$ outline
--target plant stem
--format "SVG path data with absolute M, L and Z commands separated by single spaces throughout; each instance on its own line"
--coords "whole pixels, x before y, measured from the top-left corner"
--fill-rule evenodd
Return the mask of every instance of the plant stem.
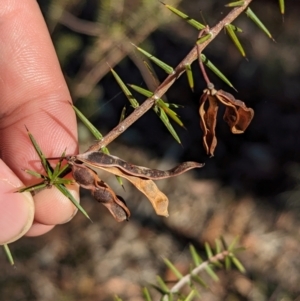
M 192 277 L 193 275 L 197 275 L 207 267 L 210 263 L 218 261 L 222 261 L 226 258 L 225 257 L 229 255 L 229 253 L 226 249 L 222 252 L 217 254 L 206 261 L 201 263 L 200 265 L 195 268 L 188 274 L 183 277 L 170 289 L 169 293 L 178 293 L 182 287 L 191 282 Z M 168 295 L 164 295 L 162 299 L 164 301 L 170 300 Z
M 195 45 L 185 58 L 183 59 L 175 69 L 173 74 L 170 74 L 161 84 L 155 91 L 152 97 L 149 98 L 132 112 L 131 114 L 114 128 L 102 139 L 98 141 L 90 147 L 87 151 L 96 151 L 106 146 L 114 140 L 121 134 L 130 126 L 150 109 L 152 108 L 156 101 L 164 95 L 173 84 L 185 71 L 185 65 L 191 65 L 198 57 L 198 51 L 202 52 L 212 41 L 220 32 L 226 24 L 230 24 L 245 10 L 252 0 L 245 0 L 243 5 L 235 8 L 230 11 L 227 16 L 211 29 L 210 32 L 212 36 L 210 39 L 204 42 L 199 45 Z

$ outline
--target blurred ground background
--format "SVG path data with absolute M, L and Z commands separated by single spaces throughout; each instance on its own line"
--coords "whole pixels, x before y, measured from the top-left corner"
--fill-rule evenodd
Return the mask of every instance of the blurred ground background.
M 222 234 L 229 243 L 236 235 L 240 235 L 240 243 L 247 248 L 239 257 L 247 270 L 247 275 L 242 275 L 236 271 L 218 273 L 221 282 L 212 283 L 209 290 L 202 289 L 202 300 L 300 300 L 300 224 L 299 220 L 300 212 L 300 135 L 300 44 L 299 18 L 300 2 L 286 0 L 287 10 L 283 24 L 276 1 L 253 1 L 252 8 L 270 30 L 278 43 L 272 43 L 244 14 L 234 23 L 245 31 L 241 36 L 249 61 L 243 59 L 225 34 L 221 34 L 203 52 L 231 81 L 238 90 L 237 94 L 211 74 L 211 79 L 216 86 L 233 94 L 255 110 L 254 120 L 244 135 L 232 135 L 220 116 L 217 127 L 218 144 L 214 158 L 208 158 L 204 152 L 198 114 L 199 99 L 205 84 L 194 62 L 195 92 L 190 91 L 185 76 L 181 77 L 167 94 L 168 102 L 185 105 L 179 112 L 187 130 L 175 126 L 184 147 L 177 144 L 154 113 L 150 112 L 110 145 L 110 152 L 139 165 L 165 169 L 185 160 L 205 162 L 205 168 L 165 181 L 160 181 L 159 186 L 170 199 L 170 215 L 169 219 L 157 217 L 144 197 L 126 182 L 126 193 L 120 189 L 112 177 L 107 178 L 110 185 L 125 198 L 132 214 L 130 222 L 117 224 L 102 205 L 93 201 L 88 192 L 82 191 L 82 204 L 92 218 L 92 224 L 79 213 L 70 223 L 57 227 L 47 235 L 35 238 L 25 238 L 11 245 L 17 267 L 11 269 L 4 256 L 0 256 L 0 264 L 4 269 L 0 277 L 0 300 L 112 300 L 115 293 L 126 300 L 141 300 L 141 287 L 155 282 L 155 274 L 170 280 L 174 279 L 163 263 L 162 257 L 168 257 L 184 273 L 188 273 L 190 260 L 188 249 L 189 243 L 193 243 L 200 253 L 204 255 L 203 242 L 212 242 Z M 122 108 L 128 102 L 108 70 L 108 64 L 114 68 L 124 81 L 145 87 L 143 57 L 132 48 L 130 41 L 139 45 L 174 67 L 182 60 L 195 43 L 197 31 L 169 12 L 157 1 L 126 0 L 122 1 L 78 0 L 39 1 L 75 103 L 104 134 L 117 124 Z M 211 27 L 230 10 L 223 7 L 226 1 L 202 1 L 174 0 L 167 3 L 178 7 L 190 16 L 201 21 L 200 10 Z M 79 123 L 82 151 L 94 140 Z M 160 81 L 166 77 L 155 67 Z

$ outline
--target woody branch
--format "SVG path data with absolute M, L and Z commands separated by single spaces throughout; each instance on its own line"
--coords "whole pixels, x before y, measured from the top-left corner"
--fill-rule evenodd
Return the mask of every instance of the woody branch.
M 149 98 L 132 112 L 131 114 L 114 128 L 104 137 L 91 146 L 89 148 L 87 151 L 96 151 L 106 146 L 114 140 L 130 126 L 150 109 L 152 108 L 156 101 L 164 95 L 173 84 L 185 71 L 185 65 L 191 65 L 198 57 L 198 51 L 202 52 L 212 41 L 220 32 L 226 24 L 232 23 L 247 7 L 253 0 L 245 0 L 243 5 L 235 8 L 230 11 L 227 16 L 216 25 L 208 31 L 211 33 L 212 37 L 208 40 L 199 45 L 195 45 L 185 58 L 183 59 L 175 69 L 173 73 L 168 76 L 159 86 L 155 91 L 152 97 Z

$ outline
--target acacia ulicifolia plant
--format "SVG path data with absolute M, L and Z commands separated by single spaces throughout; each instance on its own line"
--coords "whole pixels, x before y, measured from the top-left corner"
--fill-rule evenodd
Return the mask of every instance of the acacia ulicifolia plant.
M 183 60 L 174 69 L 161 62 L 151 55 L 149 57 L 169 74 L 154 92 L 140 89 L 136 85 L 129 86 L 149 97 L 140 105 L 112 70 L 123 91 L 134 108 L 133 112 L 123 120 L 104 137 L 98 135 L 99 140 L 84 153 L 66 157 L 73 174 L 74 179 L 81 187 L 91 190 L 93 196 L 108 208 L 117 221 L 128 220 L 130 213 L 123 199 L 115 194 L 110 187 L 99 178 L 93 169 L 101 169 L 113 174 L 119 178 L 126 178 L 149 199 L 156 213 L 164 216 L 168 216 L 168 199 L 157 187 L 152 181 L 178 175 L 190 169 L 201 167 L 205 164 L 194 162 L 185 162 L 168 171 L 161 171 L 131 164 L 117 157 L 110 155 L 106 147 L 131 125 L 153 107 L 160 117 L 165 113 L 163 120 L 166 126 L 169 121 L 167 115 L 180 123 L 178 116 L 161 98 L 183 73 L 189 70 L 188 66 L 198 59 L 204 77 L 207 83 L 207 87 L 200 99 L 200 124 L 203 131 L 203 144 L 208 155 L 213 156 L 217 141 L 215 133 L 216 119 L 219 102 L 226 106 L 224 117 L 233 134 L 243 133 L 250 123 L 254 114 L 253 110 L 227 92 L 220 90 L 216 90 L 206 75 L 202 62 L 205 58 L 202 52 L 224 28 L 233 35 L 232 39 L 238 44 L 234 31 L 240 30 L 231 24 L 245 9 L 250 15 L 248 6 L 252 0 L 246 0 L 231 3 L 234 8 L 218 24 L 211 28 L 203 25 L 168 5 L 163 4 L 169 9 L 200 30 L 199 37 L 191 50 Z M 85 120 L 85 125 L 89 122 Z

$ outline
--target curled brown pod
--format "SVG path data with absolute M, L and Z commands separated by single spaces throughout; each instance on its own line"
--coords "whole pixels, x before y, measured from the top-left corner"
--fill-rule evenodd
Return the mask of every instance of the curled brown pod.
M 125 201 L 119 196 L 115 195 L 115 194 L 111 189 L 110 187 L 102 187 L 98 186 L 100 187 L 95 187 L 91 192 L 95 199 L 104 205 L 110 212 L 116 220 L 116 221 L 121 222 L 125 220 L 128 220 L 130 216 L 130 212 L 126 205 Z
M 195 162 L 184 162 L 173 168 L 165 171 L 156 169 L 151 169 L 146 167 L 134 165 L 127 162 L 115 156 L 105 154 L 102 152 L 85 152 L 87 153 L 80 154 L 75 157 L 77 160 L 87 164 L 89 164 L 97 168 L 116 167 L 123 171 L 124 173 L 141 178 L 156 180 L 163 179 L 179 175 L 191 169 L 196 168 L 200 168 L 204 166 L 204 164 Z
M 110 187 L 100 179 L 95 171 L 88 167 L 82 164 L 72 162 L 72 173 L 75 180 L 80 186 L 91 191 L 92 196 L 99 202 L 104 205 L 118 222 L 121 222 L 125 220 L 128 220 L 130 216 L 130 212 L 126 205 L 124 200 L 116 195 Z

